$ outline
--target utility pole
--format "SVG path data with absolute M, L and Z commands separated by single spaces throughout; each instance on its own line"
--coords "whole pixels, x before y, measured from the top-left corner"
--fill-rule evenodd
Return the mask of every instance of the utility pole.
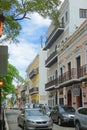
M 5 46 L 0 45 L 0 76 L 3 77 L 1 76 L 6 76 L 7 72 L 7 66 L 8 52 L 8 48 L 9 47 Z M 3 126 L 4 122 L 2 110 L 2 91 L 3 81 L 4 80 L 0 79 L 0 130 L 4 130 Z M 2 35 L 2 33 L 4 21 L 5 17 L 4 18 L 3 14 L 0 14 L 0 38 Z M 3 112 L 4 112 L 4 111 L 3 110 Z
M 43 48 L 43 36 L 40 37 L 41 48 Z
M 2 91 L 1 90 L 2 85 L 3 87 L 3 82 L 4 81 L 0 80 L 0 130 L 4 130 L 2 128 L 3 121 L 2 108 L 2 98 L 1 95 L 2 97 L 1 93 Z

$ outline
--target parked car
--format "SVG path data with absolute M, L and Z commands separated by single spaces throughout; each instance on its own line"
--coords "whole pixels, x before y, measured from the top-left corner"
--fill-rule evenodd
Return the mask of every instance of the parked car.
M 43 105 L 42 108 L 43 112 L 49 116 L 51 111 L 51 107 L 47 106 L 48 105 Z
M 20 112 L 22 113 L 18 115 L 17 119 L 18 125 L 23 127 L 25 129 L 23 130 L 27 130 L 34 129 L 32 130 L 36 129 L 34 130 L 39 129 L 44 129 L 42 130 L 46 129 L 47 130 L 47 129 L 52 130 L 53 125 L 53 121 L 52 121 L 51 117 L 50 117 L 45 114 L 44 114 L 42 110 L 37 108 L 38 109 L 34 108 L 30 108 L 32 109 L 24 109 L 24 110 Z
M 74 121 L 75 125 L 75 129 L 77 130 L 81 130 L 82 129 L 87 130 L 87 107 L 80 107 L 76 110 L 75 115 Z
M 39 108 L 39 105 L 38 104 L 30 103 L 24 103 L 26 104 L 22 104 L 20 107 L 20 110 L 31 108 Z
M 69 123 L 67 124 L 72 123 L 74 124 L 74 122 L 75 110 L 72 106 L 62 105 L 57 105 L 53 107 L 50 113 L 51 119 L 52 117 L 53 122 L 57 122 L 59 126 L 60 125 L 63 125 L 65 123 Z

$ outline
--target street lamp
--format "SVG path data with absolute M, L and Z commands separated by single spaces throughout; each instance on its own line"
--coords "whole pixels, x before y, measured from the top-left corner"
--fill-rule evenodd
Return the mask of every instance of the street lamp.
M 2 102 L 1 93 L 1 89 L 3 85 L 3 81 L 1 79 L 0 81 L 0 130 L 2 130 L 2 122 L 3 124 L 2 120 L 3 122 L 2 117 L 2 112 L 1 111 L 2 107 L 1 106 L 2 106 Z
M 2 109 L 2 105 L 1 92 L 1 87 L 3 86 L 3 82 L 4 81 L 0 80 L 0 130 L 2 130 L 3 122 L 2 117 L 3 119 L 1 110 Z M 0 14 L 0 38 L 2 35 L 2 33 L 4 21 L 5 17 L 4 18 L 3 14 Z M 0 64 L 2 64 L 1 62 Z
M 0 38 L 2 35 L 3 26 L 5 18 L 2 13 L 1 15 L 0 13 Z

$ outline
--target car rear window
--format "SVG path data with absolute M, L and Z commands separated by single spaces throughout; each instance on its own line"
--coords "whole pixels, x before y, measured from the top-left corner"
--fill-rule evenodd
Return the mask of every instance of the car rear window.
M 75 109 L 72 107 L 63 107 L 63 109 L 67 112 L 75 112 Z
M 77 111 L 80 113 L 81 114 L 87 115 L 87 108 L 83 108 Z

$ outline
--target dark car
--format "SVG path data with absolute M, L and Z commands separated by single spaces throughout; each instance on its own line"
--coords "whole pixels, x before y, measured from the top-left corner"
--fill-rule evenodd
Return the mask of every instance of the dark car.
M 49 116 L 51 111 L 51 107 L 47 106 L 48 105 L 43 105 L 42 108 L 43 112 Z
M 81 129 L 86 130 L 87 130 L 87 107 L 80 107 L 76 110 L 75 115 L 74 121 L 75 125 L 75 129 L 78 130 L 83 130 Z
M 53 107 L 50 113 L 51 119 L 52 117 L 53 122 L 57 122 L 59 126 L 60 125 L 63 125 L 65 123 L 69 123 L 67 124 L 72 123 L 74 124 L 74 122 L 75 110 L 72 106 L 62 105 L 57 105 Z
M 45 130 L 43 129 L 48 130 L 46 129 L 51 130 L 52 130 L 53 125 L 53 121 L 52 121 L 51 117 L 50 117 L 45 114 L 44 114 L 42 110 L 37 108 L 38 109 L 34 108 L 30 108 L 32 109 L 25 109 L 20 113 L 22 114 L 19 114 L 17 118 L 18 124 L 18 126 L 22 126 L 24 130 L 40 130 L 38 129 Z

